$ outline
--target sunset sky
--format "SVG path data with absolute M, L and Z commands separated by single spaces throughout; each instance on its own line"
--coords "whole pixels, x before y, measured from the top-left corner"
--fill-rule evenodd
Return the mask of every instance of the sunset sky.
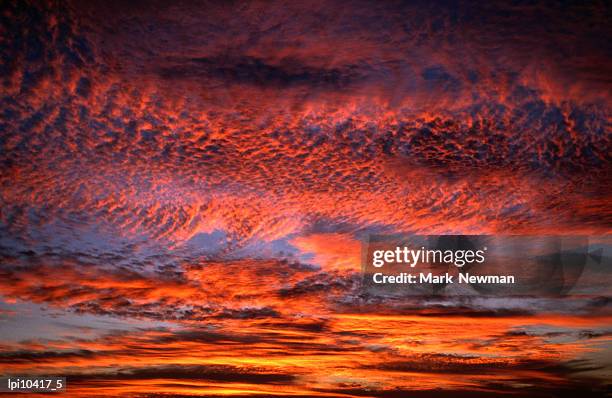
M 0 375 L 68 375 L 67 396 L 212 396 L 373 397 L 600 396 L 612 391 L 612 285 L 606 294 L 563 297 L 417 297 L 407 300 L 368 296 L 360 289 L 362 241 L 371 234 L 608 235 L 612 232 L 612 10 L 608 2 L 570 2 L 300 1 L 34 1 L 3 1 L 0 5 Z

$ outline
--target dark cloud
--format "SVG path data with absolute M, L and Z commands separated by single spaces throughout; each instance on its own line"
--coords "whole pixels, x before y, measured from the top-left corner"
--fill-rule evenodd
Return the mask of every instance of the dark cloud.
M 502 359 L 497 362 L 493 361 L 481 362 L 479 357 L 469 356 L 462 356 L 443 354 L 424 354 L 407 361 L 403 361 L 387 362 L 374 366 L 380 369 L 402 372 L 421 372 L 444 373 L 469 374 L 497 373 L 504 370 L 508 371 L 515 370 L 536 370 L 560 376 L 565 376 L 585 371 L 601 369 L 600 367 L 589 364 L 579 361 L 562 364 L 556 361 L 527 360 L 510 363 Z
M 27 365 L 35 362 L 40 363 L 44 362 L 49 363 L 54 363 L 54 361 L 66 360 L 82 358 L 95 358 L 97 353 L 87 350 L 48 351 L 30 351 L 22 350 L 20 351 L 4 352 L 0 353 L 0 362 L 6 365 L 11 364 L 23 364 Z
M 187 380 L 203 380 L 230 383 L 239 383 L 270 384 L 281 383 L 285 384 L 293 382 L 295 377 L 293 375 L 280 373 L 271 373 L 261 369 L 252 369 L 235 367 L 224 365 L 211 366 L 191 365 L 168 365 L 166 366 L 156 366 L 137 368 L 121 369 L 116 372 L 96 375 L 71 375 L 69 378 L 70 382 L 77 382 L 97 380 L 139 380 L 162 379 Z
M 338 69 L 319 69 L 292 65 L 296 63 L 289 60 L 283 60 L 283 65 L 271 65 L 260 59 L 252 57 L 232 58 L 210 58 L 204 57 L 184 60 L 168 60 L 166 65 L 160 68 L 158 73 L 162 79 L 206 79 L 212 81 L 220 81 L 224 83 L 253 85 L 258 86 L 277 86 L 281 88 L 300 86 L 316 87 L 320 89 L 335 90 L 344 88 L 356 78 L 350 74 L 350 70 L 345 72 Z

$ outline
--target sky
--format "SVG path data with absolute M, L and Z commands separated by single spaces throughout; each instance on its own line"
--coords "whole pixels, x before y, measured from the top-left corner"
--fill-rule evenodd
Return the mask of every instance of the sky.
M 0 4 L 0 106 L 0 373 L 68 375 L 68 396 L 321 396 L 325 397 L 476 396 L 566 396 L 609 393 L 612 379 L 612 317 L 610 293 L 561 298 L 418 297 L 407 300 L 368 296 L 360 287 L 361 244 L 370 234 L 609 235 L 612 230 L 611 11 L 607 2 L 271 1 L 224 2 L 166 1 L 7 1 Z

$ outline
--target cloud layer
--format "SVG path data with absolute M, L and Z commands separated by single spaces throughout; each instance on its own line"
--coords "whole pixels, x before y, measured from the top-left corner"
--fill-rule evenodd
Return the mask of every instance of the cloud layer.
M 173 2 L 65 2 L 47 4 L 20 2 L 2 4 L 0 156 L 0 322 L 15 326 L 25 321 L 24 302 L 45 308 L 27 321 L 44 326 L 39 338 L 22 340 L 3 332 L 0 361 L 6 372 L 68 373 L 77 397 L 107 388 L 110 394 L 162 393 L 215 395 L 230 391 L 236 395 L 400 396 L 406 391 L 488 394 L 505 390 L 546 395 L 551 384 L 568 393 L 587 387 L 598 393 L 610 383 L 609 364 L 601 360 L 609 350 L 610 300 L 594 297 L 558 302 L 536 301 L 395 302 L 364 297 L 359 290 L 360 239 L 370 233 L 477 233 L 610 234 L 611 173 L 609 12 L 604 4 L 385 2 Z M 83 316 L 95 324 L 81 337 L 74 331 Z M 108 320 L 119 321 L 125 328 L 99 326 Z

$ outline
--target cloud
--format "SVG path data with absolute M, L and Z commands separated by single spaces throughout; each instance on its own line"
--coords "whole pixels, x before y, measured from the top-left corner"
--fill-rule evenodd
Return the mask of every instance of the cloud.
M 511 385 L 529 382 L 523 372 L 536 372 L 541 385 L 553 383 L 570 391 L 587 386 L 574 372 L 522 368 L 520 364 L 560 364 L 601 351 L 610 319 L 608 298 L 586 297 L 576 300 L 402 300 L 364 295 L 359 288 L 359 240 L 370 232 L 393 233 L 606 234 L 610 232 L 610 92 L 607 13 L 597 4 L 518 4 L 502 1 L 458 6 L 436 2 L 306 1 L 282 3 L 164 2 L 49 2 L 3 3 L 0 18 L 5 29 L 1 54 L 0 181 L 0 295 L 9 309 L 0 311 L 0 323 L 20 322 L 20 314 L 9 307 L 32 302 L 40 306 L 41 339 L 0 343 L 7 371 L 52 374 L 69 370 L 82 376 L 76 395 L 97 394 L 95 386 L 115 386 L 117 393 L 135 394 L 155 388 L 166 394 L 252 394 L 392 396 L 419 389 L 422 395 L 528 391 Z M 50 327 L 55 316 L 120 322 L 128 331 L 76 337 L 67 325 Z M 537 324 L 559 327 L 560 339 L 533 330 Z M 453 380 L 446 375 L 471 371 L 484 373 L 470 380 Z M 395 369 L 378 366 L 380 362 L 414 370 L 414 381 Z M 592 368 L 583 370 L 599 381 L 609 377 Z M 141 321 L 165 326 L 135 330 Z M 421 366 L 444 371 L 434 379 Z M 490 382 L 511 373 L 502 385 Z M 182 381 L 171 387 L 163 376 Z M 487 360 L 492 373 L 482 371 Z
M 92 380 L 100 379 L 121 380 L 128 380 L 132 379 L 137 380 L 157 379 L 188 380 L 203 380 L 215 382 L 236 383 L 267 384 L 271 384 L 280 383 L 287 384 L 292 382 L 294 378 L 292 375 L 280 373 L 269 373 L 256 369 L 245 369 L 237 367 L 226 366 L 171 365 L 164 366 L 121 369 L 114 373 L 91 376 L 70 376 L 71 381 L 79 381 L 79 379 Z

